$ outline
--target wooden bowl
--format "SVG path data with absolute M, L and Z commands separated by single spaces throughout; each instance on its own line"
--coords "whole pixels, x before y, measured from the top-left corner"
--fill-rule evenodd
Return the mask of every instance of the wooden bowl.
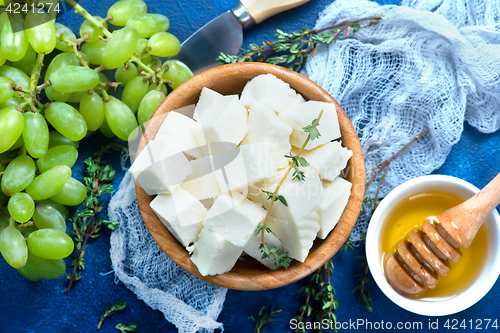
M 280 268 L 276 270 L 271 270 L 249 257 L 238 261 L 232 270 L 224 274 L 212 276 L 202 276 L 195 265 L 190 260 L 190 256 L 186 250 L 167 230 L 150 207 L 150 203 L 155 197 L 147 195 L 140 185 L 136 182 L 136 191 L 139 207 L 146 225 L 156 242 L 171 259 L 184 269 L 195 276 L 210 283 L 231 289 L 246 290 L 263 290 L 281 287 L 299 280 L 312 273 L 331 258 L 346 241 L 358 218 L 364 193 L 365 181 L 365 173 L 363 155 L 358 137 L 352 124 L 343 110 L 333 98 L 322 88 L 307 78 L 293 71 L 273 65 L 262 63 L 239 63 L 216 67 L 196 75 L 170 93 L 156 111 L 147 125 L 139 144 L 138 153 L 144 148 L 148 141 L 155 137 L 159 127 L 170 111 L 197 103 L 202 88 L 207 87 L 225 95 L 240 93 L 247 82 L 258 75 L 270 73 L 287 83 L 307 100 L 328 102 L 336 104 L 343 145 L 354 152 L 342 175 L 352 183 L 351 195 L 338 224 L 325 240 L 316 239 L 307 259 L 302 263 L 294 260 L 288 269 Z

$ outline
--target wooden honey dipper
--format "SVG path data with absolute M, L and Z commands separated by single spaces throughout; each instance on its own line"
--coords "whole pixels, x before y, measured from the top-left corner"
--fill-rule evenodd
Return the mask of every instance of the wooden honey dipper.
M 409 239 L 402 242 L 396 247 L 396 251 L 387 256 L 385 262 L 385 276 L 396 291 L 407 295 L 417 295 L 426 290 L 426 286 L 432 287 L 438 282 L 438 274 L 446 275 L 450 268 L 447 263 L 447 259 L 456 262 L 461 258 L 461 253 L 458 247 L 468 248 L 483 222 L 491 211 L 500 204 L 500 173 L 479 192 L 471 198 L 462 203 L 426 220 L 422 225 L 423 232 L 419 230 L 410 231 Z

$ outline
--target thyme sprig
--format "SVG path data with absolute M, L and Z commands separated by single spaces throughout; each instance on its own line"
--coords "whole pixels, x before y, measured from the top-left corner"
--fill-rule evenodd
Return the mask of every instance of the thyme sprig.
M 297 323 L 302 323 L 305 325 L 297 325 L 297 328 L 293 331 L 296 333 L 306 333 L 305 323 L 311 319 L 315 322 L 328 323 L 328 327 L 333 331 L 337 332 L 336 324 L 337 318 L 335 313 L 338 308 L 339 303 L 335 295 L 335 290 L 331 282 L 334 266 L 332 262 L 328 261 L 315 272 L 312 276 L 309 284 L 301 288 L 299 293 L 305 295 L 306 299 L 303 305 L 299 309 L 299 314 L 293 318 Z M 325 327 L 323 326 L 317 332 L 324 332 Z
M 65 274 L 69 281 L 65 293 L 70 290 L 74 281 L 81 279 L 81 272 L 85 267 L 84 255 L 87 247 L 87 243 L 89 239 L 99 237 L 99 232 L 104 224 L 108 229 L 115 230 L 119 227 L 119 223 L 115 221 L 110 221 L 98 216 L 103 209 L 104 204 L 100 201 L 101 195 L 110 194 L 114 191 L 111 183 L 116 176 L 116 172 L 111 165 L 102 162 L 102 157 L 105 153 L 109 153 L 111 149 L 120 150 L 124 144 L 113 141 L 101 147 L 100 151 L 96 153 L 95 159 L 88 158 L 84 161 L 86 168 L 83 182 L 87 189 L 87 196 L 83 203 L 82 210 L 77 211 L 73 217 L 71 233 L 76 243 L 75 247 L 77 252 L 72 263 L 72 270 L 70 274 Z
M 367 177 L 368 181 L 366 183 L 365 188 L 367 188 L 374 180 L 378 178 L 381 172 L 384 171 L 379 183 L 375 196 L 373 199 L 374 205 L 372 211 L 375 210 L 379 202 L 377 201 L 381 187 L 384 181 L 389 169 L 391 162 L 405 150 L 414 142 L 429 132 L 429 128 L 427 128 L 417 135 L 397 152 L 389 158 L 382 161 L 372 168 Z
M 355 275 L 360 283 L 360 285 L 356 286 L 351 293 L 358 293 L 357 299 L 360 304 L 369 312 L 373 312 L 374 308 L 372 297 L 370 291 L 366 286 L 366 284 L 370 283 L 370 279 L 368 276 L 369 268 L 367 264 L 366 256 L 358 256 L 357 259 L 362 259 L 361 267 L 365 267 L 363 274 L 357 274 Z
M 123 333 L 130 332 L 137 332 L 138 330 L 137 324 L 133 323 L 126 324 L 122 323 L 118 323 L 116 326 L 116 329 Z
M 268 196 L 268 200 L 271 200 L 265 217 L 261 224 L 256 229 L 256 234 L 261 233 L 261 242 L 259 249 L 262 254 L 262 259 L 266 259 L 273 256 L 276 264 L 288 269 L 292 259 L 288 256 L 288 252 L 279 253 L 279 248 L 276 247 L 270 248 L 266 245 L 265 238 L 265 233 L 270 232 L 267 223 L 274 202 L 278 200 L 288 207 L 286 200 L 282 195 L 278 195 L 279 190 L 293 168 L 295 170 L 292 180 L 305 180 L 305 174 L 298 168 L 299 164 L 305 166 L 310 165 L 304 158 L 300 156 L 309 141 L 321 136 L 317 128 L 324 111 L 325 110 L 321 110 L 317 118 L 309 125 L 303 128 L 306 133 L 308 134 L 306 139 L 296 155 L 289 154 L 284 156 L 290 159 L 288 168 L 284 175 L 278 184 L 274 192 L 264 191 Z
M 128 305 L 126 301 L 120 300 L 115 304 L 106 306 L 105 311 L 103 315 L 101 315 L 100 320 L 98 324 L 97 329 L 101 329 L 100 328 L 105 319 L 110 316 L 115 314 L 116 312 L 124 310 L 127 306 Z
M 274 310 L 274 307 L 267 302 L 265 302 L 267 303 L 260 308 L 256 318 L 254 316 L 250 316 L 251 320 L 255 322 L 255 328 L 254 332 L 258 333 L 262 332 L 266 329 L 268 324 L 273 322 L 276 320 L 273 318 L 284 311 L 281 309 Z
M 248 50 L 240 49 L 243 54 L 237 55 L 229 55 L 222 52 L 217 59 L 220 64 L 225 64 L 243 62 L 265 62 L 277 65 L 282 65 L 298 72 L 306 59 L 312 56 L 316 53 L 318 45 L 323 44 L 328 45 L 335 41 L 342 36 L 348 37 L 363 28 L 367 28 L 380 22 L 383 16 L 372 16 L 359 19 L 351 20 L 320 29 L 314 29 L 304 28 L 295 32 L 287 33 L 279 29 L 275 33 L 277 40 L 263 42 L 260 46 L 256 44 L 250 44 Z M 365 25 L 360 24 L 367 21 Z

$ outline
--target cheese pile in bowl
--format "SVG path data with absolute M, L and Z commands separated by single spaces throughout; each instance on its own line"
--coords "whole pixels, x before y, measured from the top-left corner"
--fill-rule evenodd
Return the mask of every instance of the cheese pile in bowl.
M 174 111 L 169 112 L 158 131 L 154 140 L 150 141 L 139 154 L 129 170 L 148 195 L 156 195 L 149 205 L 172 235 L 191 253 L 191 260 L 203 276 L 221 274 L 230 271 L 242 254 L 247 254 L 271 269 L 278 268 L 273 258 L 263 259 L 260 248 L 261 235 L 255 235 L 255 231 L 263 222 L 271 202 L 268 193 L 274 192 L 288 170 L 291 159 L 285 156 L 295 156 L 310 135 L 303 130 L 323 112 L 317 128 L 321 136 L 309 141 L 300 155 L 308 162 L 298 168 L 303 172 L 303 180 L 295 180 L 291 171 L 283 182 L 277 195 L 286 199 L 274 202 L 266 222 L 273 232 L 264 232 L 266 246 L 278 248 L 278 253 L 287 252 L 288 256 L 301 262 L 305 260 L 316 237 L 324 239 L 338 222 L 350 196 L 351 184 L 339 176 L 353 154 L 338 141 L 341 135 L 335 105 L 316 101 L 306 101 L 287 84 L 270 74 L 257 76 L 247 83 L 241 94 L 224 96 L 210 89 L 203 88 L 192 118 Z

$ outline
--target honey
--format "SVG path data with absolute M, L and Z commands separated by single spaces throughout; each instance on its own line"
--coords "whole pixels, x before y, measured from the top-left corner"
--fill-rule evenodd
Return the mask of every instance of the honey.
M 465 200 L 451 193 L 439 191 L 427 191 L 427 192 L 414 195 L 394 207 L 387 217 L 385 226 L 382 231 L 381 252 L 384 259 L 388 253 L 394 252 L 398 244 L 408 238 L 410 232 L 415 229 L 422 230 L 421 225 L 427 217 L 435 215 L 459 204 Z M 448 264 L 451 268 L 446 276 L 439 275 L 439 279 L 436 285 L 432 288 L 428 288 L 416 298 L 432 300 L 451 298 L 466 290 L 473 282 L 477 277 L 485 263 L 488 247 L 486 227 L 483 224 L 477 233 L 472 243 L 467 250 L 459 247 L 462 254 L 461 258 L 456 264 L 448 260 Z

